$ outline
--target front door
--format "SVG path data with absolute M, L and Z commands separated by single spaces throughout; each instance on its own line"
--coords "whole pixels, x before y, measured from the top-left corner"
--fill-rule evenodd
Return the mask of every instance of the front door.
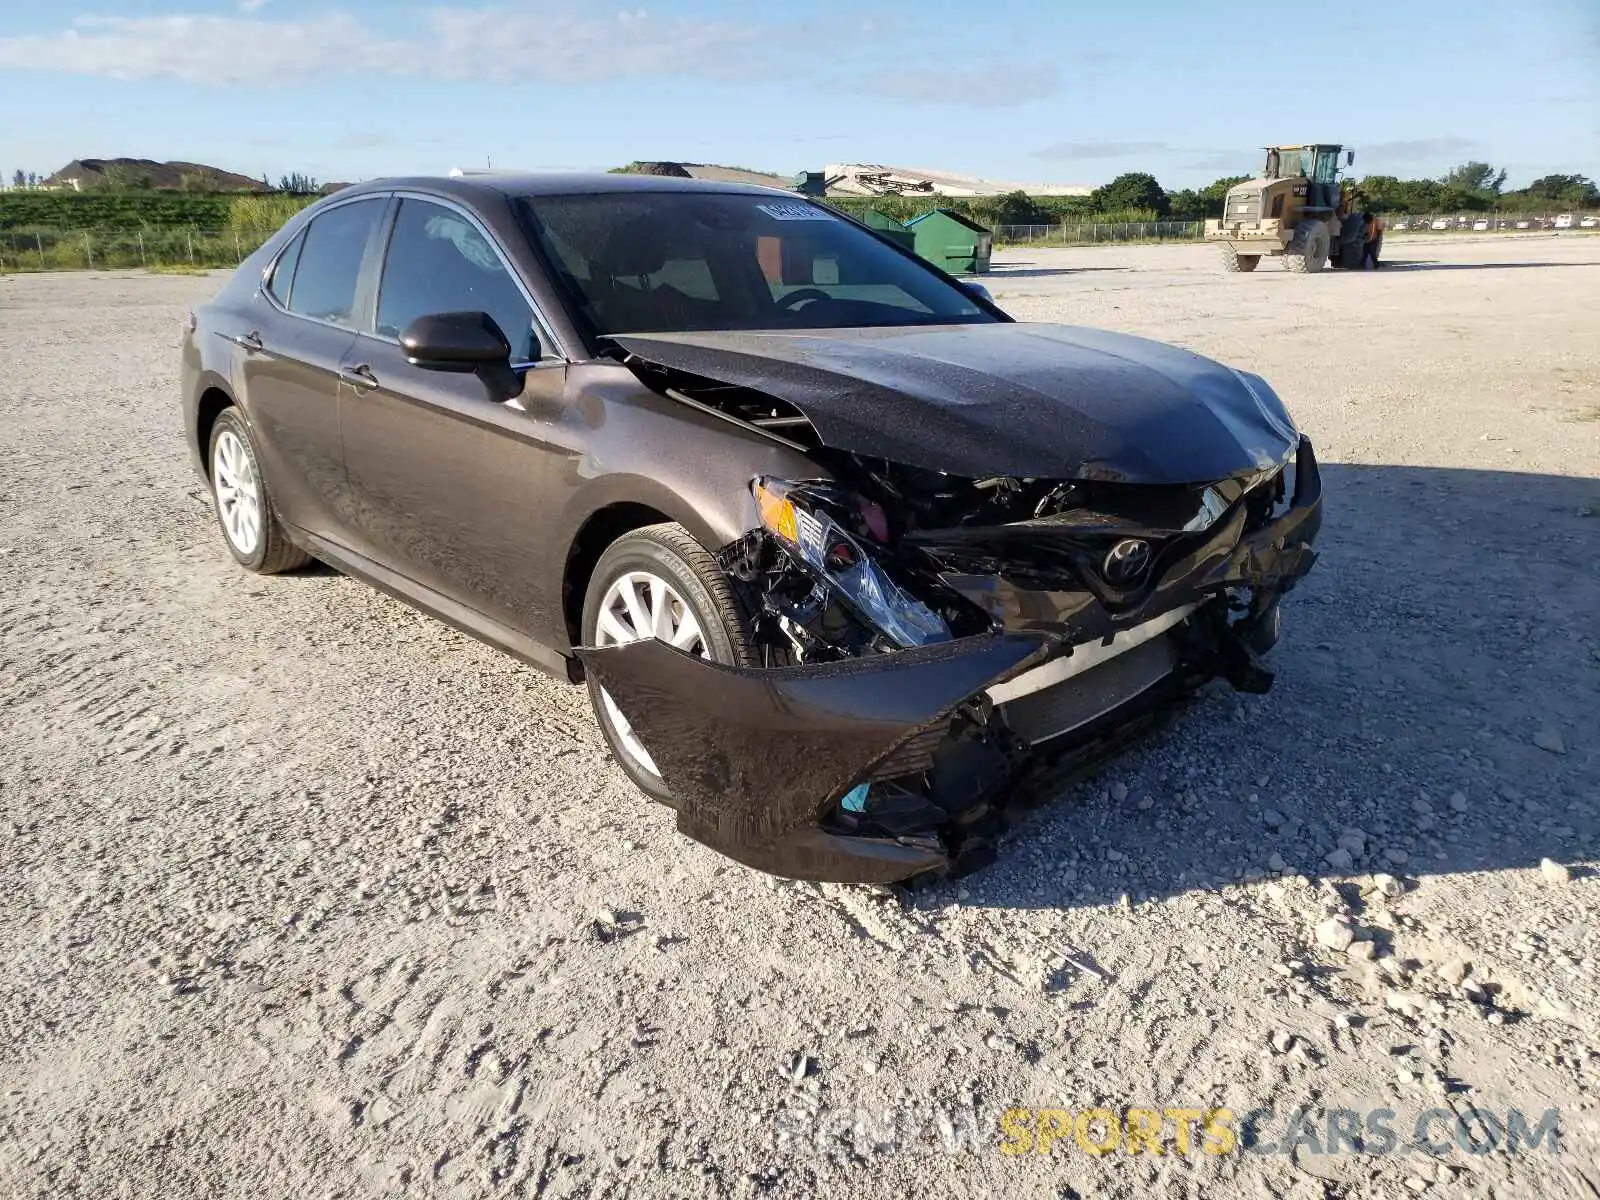
M 561 597 L 546 595 L 549 516 L 563 475 L 576 455 L 560 425 L 566 370 L 560 359 L 539 359 L 550 343 L 536 333 L 532 303 L 497 248 L 476 221 L 452 207 L 408 196 L 400 203 L 379 284 L 374 331 L 359 335 L 346 356 L 340 402 L 347 472 L 369 557 L 410 580 L 521 633 L 550 628 Z M 521 395 L 503 400 L 475 375 L 424 370 L 407 364 L 397 336 L 417 316 L 454 311 L 486 311 L 508 336 L 514 361 L 537 361 L 525 374 Z

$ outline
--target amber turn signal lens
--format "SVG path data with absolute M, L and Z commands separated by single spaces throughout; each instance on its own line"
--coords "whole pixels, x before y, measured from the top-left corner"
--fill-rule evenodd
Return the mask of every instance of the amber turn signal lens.
M 794 505 L 784 496 L 761 483 L 756 483 L 754 492 L 762 525 L 770 532 L 792 544 L 799 544 L 798 525 Z

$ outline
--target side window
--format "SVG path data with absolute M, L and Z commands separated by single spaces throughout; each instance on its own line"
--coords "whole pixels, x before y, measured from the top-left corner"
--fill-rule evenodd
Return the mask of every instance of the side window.
M 361 264 L 372 230 L 386 208 L 387 198 L 371 198 L 334 208 L 313 219 L 303 236 L 288 305 L 292 313 L 353 327 L 356 294 Z
M 378 298 L 377 333 L 394 338 L 416 317 L 442 312 L 479 311 L 489 313 L 511 344 L 512 359 L 538 358 L 539 349 L 533 332 L 533 310 L 499 254 L 472 222 L 448 207 L 410 198 L 402 201 L 389 244 Z
M 305 238 L 304 231 L 294 238 L 288 247 L 280 254 L 267 284 L 267 290 L 279 303 L 287 307 L 290 299 L 292 282 Z

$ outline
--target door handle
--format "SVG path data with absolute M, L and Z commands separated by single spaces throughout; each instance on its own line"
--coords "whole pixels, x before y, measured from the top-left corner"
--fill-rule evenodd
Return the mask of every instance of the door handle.
M 251 353 L 257 353 L 263 350 L 264 345 L 258 331 L 252 330 L 244 335 L 226 334 L 221 335 L 227 340 Z
M 366 391 L 378 386 L 378 379 L 367 364 L 359 364 L 343 368 L 339 371 L 339 378 L 341 382 L 349 385 L 358 391 Z

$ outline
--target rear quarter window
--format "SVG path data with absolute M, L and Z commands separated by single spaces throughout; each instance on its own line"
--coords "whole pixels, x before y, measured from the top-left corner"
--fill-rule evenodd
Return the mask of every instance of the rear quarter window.
M 272 269 L 266 285 L 266 289 L 282 306 L 289 307 L 293 279 L 305 236 L 302 230 L 279 256 Z

